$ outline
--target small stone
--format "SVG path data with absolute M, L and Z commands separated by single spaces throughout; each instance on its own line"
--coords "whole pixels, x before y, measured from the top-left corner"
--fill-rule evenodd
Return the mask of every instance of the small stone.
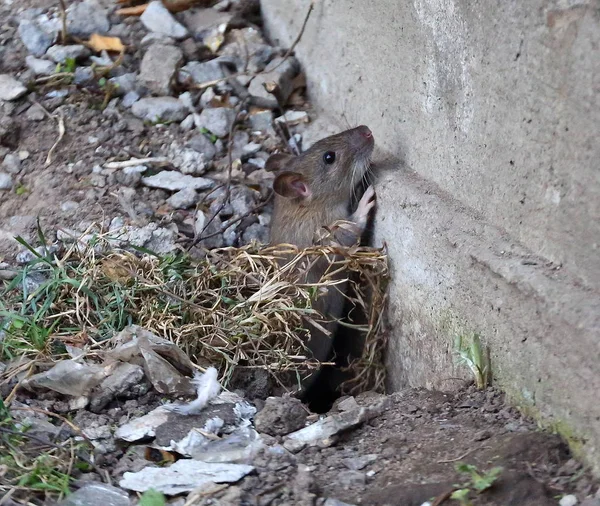
M 145 119 L 152 122 L 165 121 L 182 121 L 187 116 L 188 112 L 186 106 L 180 101 L 173 97 L 150 97 L 143 98 L 134 103 L 132 107 L 132 113 L 139 118 Z
M 275 397 L 270 397 L 265 400 L 265 405 L 261 411 L 256 415 L 254 421 L 257 431 L 265 433 L 274 436 L 286 435 L 303 427 L 307 417 L 307 412 L 300 400 L 292 397 L 287 398 Z
M 235 118 L 235 114 L 233 110 L 228 108 L 221 107 L 219 108 L 214 108 L 204 109 L 200 115 L 199 119 L 201 128 L 205 128 L 216 136 L 221 138 L 226 137 L 229 133 L 233 122 Z
M 87 0 L 83 2 L 71 5 L 68 10 L 67 17 L 67 28 L 69 34 L 82 38 L 86 38 L 95 33 L 103 35 L 107 33 L 110 29 L 110 23 L 108 18 L 106 9 L 99 4 L 96 0 Z
M 210 161 L 214 159 L 217 151 L 215 146 L 204 134 L 200 134 L 193 137 L 188 141 L 187 146 L 192 149 L 198 152 L 203 154 L 206 160 Z
M 281 123 L 286 123 L 290 126 L 294 126 L 303 123 L 307 123 L 309 120 L 308 113 L 304 111 L 296 111 L 290 110 L 283 115 L 275 119 L 276 122 Z
M 29 69 L 32 70 L 35 75 L 39 75 L 48 76 L 54 74 L 56 69 L 56 65 L 48 60 L 41 59 L 31 55 L 28 55 L 25 59 L 26 64 Z
M 259 223 L 254 223 L 246 228 L 243 233 L 242 238 L 243 244 L 250 244 L 254 242 L 261 244 L 267 244 L 269 241 L 269 232 L 268 228 Z
M 20 150 L 18 153 L 18 157 L 21 162 L 27 160 L 30 156 L 30 155 L 29 151 L 25 150 Z
M 68 59 L 76 60 L 89 57 L 91 53 L 85 46 L 78 44 L 72 45 L 55 45 L 49 48 L 46 54 L 47 56 L 57 63 L 65 63 Z
M 578 503 L 577 497 L 574 495 L 566 495 L 561 498 L 559 502 L 559 506 L 576 506 Z
M 355 471 L 362 470 L 368 465 L 376 461 L 379 455 L 373 454 L 369 454 L 359 457 L 355 457 L 343 459 L 342 462 L 348 469 Z
M 55 41 L 57 37 L 57 32 L 48 32 L 36 21 L 27 19 L 23 19 L 19 24 L 18 29 L 18 34 L 29 53 L 36 57 L 41 57 Z
M 6 191 L 11 190 L 13 185 L 13 181 L 11 175 L 7 173 L 1 172 L 0 173 L 0 191 Z
M 20 135 L 20 128 L 19 124 L 15 120 L 8 116 L 0 116 L 0 146 L 4 146 L 11 149 L 17 149 L 19 143 Z
M 185 132 L 190 131 L 195 127 L 195 123 L 194 114 L 189 114 L 180 124 L 180 126 L 181 130 Z
M 269 132 L 274 131 L 273 128 L 274 114 L 270 111 L 260 111 L 249 116 L 250 125 L 253 131 L 265 132 Z
M 140 18 L 141 21 L 148 30 L 166 35 L 175 39 L 183 39 L 188 36 L 188 32 L 186 28 L 177 21 L 162 3 L 160 0 L 153 0 L 148 6 Z
M 126 93 L 124 97 L 122 99 L 122 105 L 127 108 L 131 107 L 140 99 L 140 95 L 135 91 L 131 91 Z
M 17 155 L 13 154 L 7 154 L 4 159 L 2 167 L 5 171 L 11 174 L 18 174 L 21 169 L 21 161 Z
M 116 173 L 116 178 L 117 182 L 125 186 L 134 187 L 140 183 L 142 178 L 142 174 L 147 170 L 147 167 L 143 165 L 137 165 L 135 166 L 127 167 Z
M 285 102 L 294 88 L 294 77 L 299 73 L 300 67 L 298 61 L 294 58 L 288 58 L 284 60 L 283 57 L 276 57 L 266 66 L 265 71 L 259 74 L 249 85 L 248 90 L 251 95 L 267 99 L 273 98 L 264 85 L 268 83 L 275 83 L 278 88 L 280 98 Z
M 94 70 L 90 67 L 76 67 L 74 74 L 74 84 L 81 85 L 88 84 L 94 80 Z
M 79 208 L 79 203 L 78 203 L 74 201 L 66 201 L 62 203 L 61 203 L 60 207 L 63 212 L 69 213 L 73 212 Z
M 142 60 L 140 69 L 139 82 L 155 94 L 162 95 L 168 95 L 171 91 L 171 85 L 178 68 L 183 60 L 183 52 L 178 48 L 171 45 L 157 44 L 153 44 L 147 50 Z
M 195 190 L 191 188 L 185 188 L 173 194 L 166 202 L 173 208 L 176 209 L 187 209 L 193 206 L 198 202 L 199 196 Z
M 92 174 L 90 178 L 90 181 L 91 185 L 96 187 L 103 188 L 105 187 L 107 183 L 106 178 L 104 175 L 100 174 Z
M 64 500 L 57 505 L 59 506 L 130 506 L 129 494 L 121 489 L 102 483 L 88 483 L 70 495 Z
M 178 143 L 173 142 L 169 149 L 169 156 L 174 167 L 184 174 L 196 175 L 200 175 L 206 172 L 207 166 L 206 160 L 204 154 L 192 149 L 186 148 L 182 148 Z
M 90 60 L 97 65 L 101 67 L 110 67 L 113 63 L 107 51 L 102 51 L 99 56 L 90 56 Z
M 249 164 L 259 169 L 264 169 L 266 162 L 264 159 L 260 158 L 250 158 L 247 160 L 248 164 Z
M 175 43 L 174 39 L 168 36 L 161 33 L 156 33 L 152 32 L 145 35 L 140 42 L 140 47 L 144 49 L 156 43 L 161 44 L 172 45 L 176 44 Z
M 201 84 L 215 80 L 222 79 L 225 75 L 221 67 L 219 58 L 214 59 L 206 62 L 202 62 L 193 61 L 188 63 L 179 71 L 178 78 L 179 83 L 187 84 Z
M 242 159 L 246 159 L 257 153 L 261 150 L 262 146 L 262 145 L 257 143 L 251 142 L 243 147 L 242 150 Z
M 213 180 L 209 179 L 185 175 L 175 171 L 162 171 L 152 176 L 142 178 L 142 183 L 147 186 L 154 188 L 158 188 L 173 191 L 181 190 L 185 188 L 189 188 L 197 190 L 204 190 L 214 187 L 215 183 Z
M 365 486 L 366 482 L 366 478 L 365 474 L 357 471 L 353 471 L 342 471 L 337 474 L 336 483 L 346 489 Z
M 0 100 L 10 101 L 18 99 L 27 93 L 27 88 L 19 81 L 10 75 L 6 74 L 0 74 Z

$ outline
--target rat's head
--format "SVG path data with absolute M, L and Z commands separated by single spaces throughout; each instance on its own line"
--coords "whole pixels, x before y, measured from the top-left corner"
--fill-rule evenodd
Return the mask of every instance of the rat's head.
M 349 199 L 355 186 L 362 178 L 368 169 L 374 145 L 373 135 L 368 127 L 360 126 L 320 140 L 299 156 L 277 154 L 270 157 L 266 164 L 266 170 L 273 171 L 277 174 L 273 184 L 274 191 L 281 197 L 292 200 L 300 205 L 315 201 L 328 202 L 343 202 Z

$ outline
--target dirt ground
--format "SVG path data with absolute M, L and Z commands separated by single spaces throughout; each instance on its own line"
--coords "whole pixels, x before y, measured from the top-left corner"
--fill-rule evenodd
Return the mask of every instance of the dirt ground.
M 308 446 L 296 452 L 263 450 L 251 460 L 255 470 L 239 482 L 189 504 L 219 505 L 327 505 L 420 506 L 429 501 L 433 505 L 461 503 L 449 497 L 456 489 L 473 487 L 469 477 L 456 471 L 458 463 L 474 465 L 481 474 L 497 466 L 503 469 L 490 488 L 480 493 L 472 492 L 462 505 L 533 506 L 557 505 L 565 495 L 574 494 L 581 505 L 600 505 L 600 488 L 586 468 L 572 456 L 566 443 L 560 437 L 544 432 L 505 403 L 503 395 L 491 388 L 481 391 L 468 384 L 455 393 L 407 389 L 389 395 L 382 413 L 345 431 L 326 444 Z M 109 223 L 117 215 L 132 225 L 175 223 L 181 225 L 193 211 L 170 209 L 165 203 L 169 192 L 138 185 L 133 198 L 124 198 L 120 184 L 110 178 L 94 184 L 94 168 L 110 160 L 164 156 L 173 140 L 185 144 L 195 133 L 181 130 L 178 124 L 152 125 L 137 118 L 124 108 L 101 110 L 105 92 L 97 85 L 82 87 L 71 84 L 59 87 L 70 91 L 66 96 L 47 95 L 56 89 L 40 84 L 24 98 L 13 102 L 0 102 L 0 117 L 14 134 L 0 148 L 0 162 L 7 154 L 18 154 L 23 159 L 12 190 L 0 192 L 0 262 L 13 267 L 15 254 L 23 248 L 12 239 L 16 234 L 35 242 L 37 219 L 51 242 L 59 229 L 83 231 L 93 222 Z M 89 434 L 102 433 L 95 440 L 95 469 L 73 469 L 73 490 L 93 481 L 118 483 L 124 473 L 138 470 L 157 461 L 148 457 L 145 443 L 128 444 L 115 440 L 114 429 L 151 411 L 165 401 L 145 379 L 98 412 L 73 408 L 68 398 L 55 393 L 16 391 L 16 403 L 59 415 L 39 417 L 59 429 L 50 442 L 63 441 L 76 433 L 62 417 Z M 26 51 L 16 34 L 20 9 L 29 8 L 48 9 L 48 0 L 6 2 L 0 3 L 0 74 L 24 75 Z M 138 21 L 131 21 L 123 41 L 134 49 L 126 54 L 123 66 L 137 68 L 143 53 L 138 44 L 146 32 Z M 58 504 L 56 498 L 38 496 L 27 503 L 20 491 L 0 502 L 3 506 L 18 504 Z M 253 390 L 255 396 L 248 398 L 260 412 L 269 389 Z M 55 148 L 50 164 L 45 162 L 59 135 L 59 117 L 64 119 L 66 134 Z M 268 448 L 279 448 L 286 435 L 263 436 Z M 33 119 L 27 113 L 37 103 L 52 116 Z M 3 400 L 11 393 L 17 381 L 14 377 L 0 387 Z M 36 453 L 40 442 L 31 439 L 24 451 Z M 282 143 L 276 138 L 263 149 L 272 151 Z M 356 401 L 367 400 L 379 394 L 363 393 Z M 188 504 L 176 496 L 168 504 Z M 339 398 L 329 414 L 338 414 Z M 183 225 L 179 227 L 179 238 L 186 236 Z M 258 186 L 264 189 L 270 182 L 260 180 Z M 308 420 L 313 423 L 321 416 L 312 414 Z M 110 21 L 123 22 L 113 13 Z

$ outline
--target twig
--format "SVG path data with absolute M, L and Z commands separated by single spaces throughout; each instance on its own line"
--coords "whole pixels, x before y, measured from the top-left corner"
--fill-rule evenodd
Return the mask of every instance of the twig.
M 115 161 L 104 164 L 104 167 L 108 169 L 121 169 L 141 165 L 151 164 L 162 165 L 166 165 L 170 164 L 170 159 L 163 157 L 151 157 L 147 158 L 132 158 L 128 160 L 120 161 Z
M 60 142 L 63 138 L 65 134 L 65 126 L 64 117 L 62 111 L 59 114 L 57 122 L 58 122 L 59 135 L 58 138 L 49 151 L 47 157 L 45 164 L 47 166 L 51 164 L 54 151 Z
M 66 11 L 67 9 L 65 0 L 59 0 L 60 8 L 60 15 L 62 24 L 61 35 L 61 44 L 65 44 L 67 40 L 67 16 Z
M 438 496 L 432 504 L 432 506 L 438 506 L 440 505 L 448 499 L 449 499 L 456 489 L 454 488 Z

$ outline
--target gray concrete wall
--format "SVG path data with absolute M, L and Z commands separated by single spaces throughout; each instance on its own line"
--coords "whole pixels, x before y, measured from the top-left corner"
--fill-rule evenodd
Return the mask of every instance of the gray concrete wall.
M 379 206 L 376 221 L 376 242 L 387 241 L 394 278 L 390 292 L 390 317 L 393 333 L 388 356 L 391 386 L 453 387 L 454 377 L 464 375 L 452 353 L 455 335 L 479 332 L 491 351 L 494 379 L 519 404 L 557 428 L 581 449 L 600 472 L 600 2 L 571 0 L 492 1 L 444 0 L 319 0 L 296 52 L 307 72 L 311 97 L 324 115 L 343 128 L 345 121 L 370 125 L 385 161 L 377 187 Z M 298 33 L 309 2 L 305 0 L 261 0 L 270 36 L 287 47 Z

